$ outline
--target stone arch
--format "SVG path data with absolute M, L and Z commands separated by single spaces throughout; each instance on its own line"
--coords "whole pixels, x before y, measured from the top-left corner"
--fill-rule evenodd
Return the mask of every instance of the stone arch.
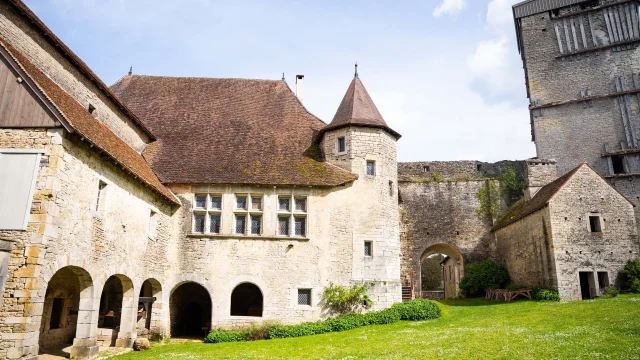
M 164 338 L 164 328 L 162 320 L 163 301 L 162 296 L 162 287 L 159 281 L 153 278 L 148 278 L 141 284 L 138 301 L 136 330 L 138 336 L 148 338 L 152 340 L 158 340 Z
M 171 337 L 196 337 L 200 338 L 205 335 L 211 329 L 212 309 L 211 293 L 202 285 L 193 281 L 184 281 L 179 283 L 171 290 L 169 300 L 169 308 Z
M 135 319 L 137 307 L 135 303 L 135 294 L 132 280 L 128 276 L 121 274 L 113 274 L 104 283 L 100 297 L 98 312 L 98 329 L 97 340 L 99 346 L 131 347 L 135 338 Z
M 261 289 L 255 284 L 251 282 L 242 282 L 235 286 L 231 293 L 230 306 L 230 316 L 263 317 L 264 301 L 264 297 Z
M 418 283 L 418 287 L 420 296 L 415 297 L 422 297 L 422 267 L 425 260 L 430 256 L 436 254 L 444 254 L 447 258 L 441 262 L 443 274 L 443 296 L 445 299 L 451 297 L 458 297 L 460 292 L 459 289 L 459 283 L 464 274 L 464 257 L 458 248 L 453 245 L 442 243 L 438 244 L 433 244 L 428 246 L 423 249 L 418 260 L 417 269 L 419 269 L 417 276 L 419 280 Z
M 94 310 L 94 287 L 93 280 L 89 272 L 80 267 L 71 265 L 57 268 L 48 281 L 43 303 L 43 309 L 39 339 L 40 354 L 45 354 L 53 352 L 58 352 L 72 341 L 73 345 L 69 355 L 76 357 L 91 356 L 97 354 L 98 350 L 95 340 L 94 324 L 92 323 Z

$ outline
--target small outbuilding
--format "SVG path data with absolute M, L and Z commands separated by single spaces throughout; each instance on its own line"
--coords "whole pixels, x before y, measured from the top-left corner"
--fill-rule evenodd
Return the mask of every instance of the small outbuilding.
M 627 260 L 639 257 L 640 249 L 633 204 L 585 162 L 558 179 L 554 160 L 528 159 L 526 166 L 526 188 L 524 198 L 514 205 L 498 220 L 493 228 L 498 256 L 506 267 L 514 283 L 523 286 L 557 288 L 563 300 L 589 299 L 602 295 L 607 286 L 615 284 Z

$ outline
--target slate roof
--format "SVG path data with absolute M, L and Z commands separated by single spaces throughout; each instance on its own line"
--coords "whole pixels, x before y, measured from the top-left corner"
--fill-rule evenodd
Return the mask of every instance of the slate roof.
M 306 110 L 285 82 L 281 80 L 264 80 L 174 77 L 133 75 L 124 77 L 112 86 L 112 90 L 151 130 L 159 138 L 158 142 L 146 148 L 143 154 L 163 183 L 259 184 L 270 185 L 337 186 L 356 180 L 356 175 L 324 161 L 318 144 L 312 140 L 326 124 Z
M 501 216 L 491 230 L 496 231 L 518 221 L 535 212 L 545 207 L 563 187 L 582 167 L 586 167 L 600 176 L 589 164 L 583 163 L 564 175 L 543 187 L 537 192 L 533 198 L 525 202 L 523 198 L 517 202 Z M 614 187 L 612 186 L 622 197 L 634 206 L 634 204 L 630 201 Z
M 149 130 L 111 91 L 109 88 L 76 54 L 44 24 L 21 0 L 8 0 L 14 7 L 28 19 L 30 23 L 37 27 L 43 33 L 44 37 L 60 51 L 62 55 L 74 65 L 82 73 L 92 82 L 128 117 L 152 140 L 156 138 Z
M 331 123 L 320 131 L 320 138 L 325 132 L 349 126 L 362 126 L 379 128 L 383 129 L 398 139 L 402 136 L 389 127 L 383 118 L 358 76 L 355 76 L 345 94 Z
M 133 176 L 172 203 L 179 205 L 179 201 L 158 179 L 145 159 L 103 124 L 92 116 L 86 109 L 18 51 L 0 37 L 0 45 L 35 84 L 40 92 L 48 99 L 66 122 L 65 127 L 70 131 L 76 133 L 89 142 L 93 146 L 103 152 Z

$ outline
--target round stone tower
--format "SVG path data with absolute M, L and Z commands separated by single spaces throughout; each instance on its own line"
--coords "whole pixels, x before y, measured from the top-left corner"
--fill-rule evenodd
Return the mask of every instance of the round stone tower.
M 351 282 L 365 281 L 371 284 L 370 293 L 376 309 L 381 309 L 401 300 L 399 219 L 398 198 L 396 141 L 400 138 L 400 134 L 390 128 L 381 115 L 358 76 L 357 71 L 331 123 L 321 130 L 319 134 L 320 144 L 325 156 L 326 161 L 358 175 L 358 179 L 350 186 L 336 193 L 336 201 L 341 202 L 340 206 L 347 207 L 348 225 L 344 241 L 352 241 L 353 248 Z

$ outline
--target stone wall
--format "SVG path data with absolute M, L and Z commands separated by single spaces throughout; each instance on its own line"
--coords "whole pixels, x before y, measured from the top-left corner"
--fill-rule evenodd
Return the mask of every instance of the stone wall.
M 495 238 L 498 259 L 507 268 L 512 282 L 517 285 L 531 287 L 557 287 L 556 270 L 551 227 L 548 210 L 546 207 L 521 220 L 496 231 Z
M 139 152 L 143 150 L 145 145 L 149 142 L 149 138 L 141 128 L 123 113 L 119 106 L 106 96 L 104 92 L 88 79 L 60 53 L 60 49 L 50 44 L 44 34 L 39 30 L 28 20 L 16 11 L 13 6 L 7 2 L 1 2 L 0 7 L 0 36 L 18 50 L 45 73 L 63 89 L 77 100 L 83 107 L 88 108 L 91 103 L 95 108 L 93 115 L 127 143 Z
M 595 272 L 602 271 L 608 272 L 610 284 L 616 284 L 619 274 L 627 260 L 638 258 L 640 254 L 640 245 L 633 210 L 633 206 L 599 176 L 586 167 L 582 167 L 553 199 L 549 204 L 550 217 L 558 286 L 561 296 L 565 299 L 581 299 L 580 293 L 578 272 L 583 271 Z M 602 233 L 593 233 L 588 231 L 590 215 L 599 215 L 602 220 Z
M 118 274 L 131 279 L 137 288 L 147 277 L 158 277 L 162 282 L 166 273 L 172 211 L 170 205 L 116 166 L 112 162 L 61 129 L 1 129 L 0 134 L 0 148 L 28 148 L 43 149 L 27 231 L 0 231 L 0 239 L 13 244 L 0 316 L 1 331 L 0 357 L 17 358 L 24 355 L 36 355 L 38 350 L 38 340 L 48 282 L 58 270 L 68 266 L 77 274 L 83 274 L 81 300 L 81 311 L 88 311 L 82 316 L 78 316 L 77 338 L 81 332 L 86 339 L 96 338 L 97 314 L 93 308 L 99 302 L 102 285 L 110 275 Z M 155 237 L 148 237 L 149 214 L 152 208 L 158 213 L 158 231 Z M 95 211 L 99 180 L 108 183 L 101 211 Z M 131 336 L 131 330 L 122 329 L 123 336 Z

